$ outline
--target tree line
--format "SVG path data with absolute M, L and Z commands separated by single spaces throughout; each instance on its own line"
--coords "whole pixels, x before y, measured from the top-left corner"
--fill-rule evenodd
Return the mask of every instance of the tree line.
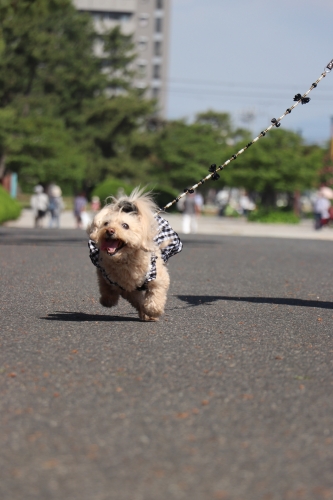
M 158 118 L 156 102 L 145 98 L 142 90 L 135 88 L 133 65 L 136 56 L 131 36 L 124 35 L 119 28 L 103 33 L 96 33 L 91 15 L 76 11 L 70 0 L 0 0 L 0 179 L 9 171 L 18 173 L 22 191 L 30 191 L 35 184 L 57 182 L 68 195 L 80 189 L 90 190 L 107 178 L 116 178 L 133 185 L 158 183 L 181 191 L 206 176 L 211 163 L 222 163 L 251 139 L 249 131 L 234 127 L 230 114 L 211 111 L 198 114 L 192 124 L 184 120 L 164 121 Z M 271 204 L 278 191 L 291 193 L 319 185 L 329 166 L 325 160 L 326 149 L 315 145 L 306 145 L 299 134 L 279 129 L 271 132 L 224 170 L 219 181 L 214 187 L 233 186 L 260 193 L 264 203 Z M 94 49 L 97 43 L 103 45 L 103 57 L 98 57 Z

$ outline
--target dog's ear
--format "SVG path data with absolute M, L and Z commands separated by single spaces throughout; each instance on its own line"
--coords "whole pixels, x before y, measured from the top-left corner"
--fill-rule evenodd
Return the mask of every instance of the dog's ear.
M 88 235 L 91 240 L 95 240 L 96 234 L 97 236 L 98 229 L 97 225 L 93 222 L 87 227 L 86 231 Z
M 110 209 L 110 205 L 107 205 L 99 211 L 94 217 L 93 220 L 86 230 L 87 233 L 92 240 L 96 241 L 97 235 L 105 216 L 109 213 Z
M 93 220 L 88 226 L 86 230 L 86 231 L 88 235 L 91 240 L 96 241 L 97 235 L 101 225 L 101 219 L 99 216 L 99 214 L 97 214 L 94 218 Z

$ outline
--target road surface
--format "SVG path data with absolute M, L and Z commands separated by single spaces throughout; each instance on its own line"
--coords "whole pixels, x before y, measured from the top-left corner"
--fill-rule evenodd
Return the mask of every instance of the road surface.
M 140 323 L 134 310 L 124 301 L 111 310 L 99 306 L 95 270 L 89 260 L 85 234 L 78 230 L 37 230 L 0 227 L 1 291 L 0 432 L 0 499 L 5 500 L 301 500 L 333 499 L 333 357 L 332 328 L 333 309 L 332 242 L 305 239 L 204 235 L 183 236 L 184 250 L 170 260 L 171 285 L 165 316 L 157 323 Z

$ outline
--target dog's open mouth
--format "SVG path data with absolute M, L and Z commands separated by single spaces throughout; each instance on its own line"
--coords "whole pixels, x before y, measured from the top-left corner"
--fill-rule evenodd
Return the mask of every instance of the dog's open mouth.
M 100 250 L 102 251 L 106 251 L 109 255 L 115 255 L 119 250 L 125 246 L 124 242 L 118 239 L 106 239 L 108 240 L 103 240 L 101 246 Z

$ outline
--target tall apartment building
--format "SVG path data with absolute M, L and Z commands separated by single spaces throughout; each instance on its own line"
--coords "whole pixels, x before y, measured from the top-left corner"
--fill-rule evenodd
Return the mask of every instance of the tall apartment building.
M 97 30 L 109 29 L 119 24 L 124 34 L 132 34 L 138 56 L 135 62 L 137 73 L 135 84 L 138 88 L 146 88 L 146 97 L 157 99 L 159 106 L 159 113 L 161 117 L 165 116 L 166 106 L 166 83 L 168 68 L 169 35 L 170 17 L 170 6 L 171 0 L 73 0 L 74 4 L 78 10 L 89 12 L 94 18 Z

